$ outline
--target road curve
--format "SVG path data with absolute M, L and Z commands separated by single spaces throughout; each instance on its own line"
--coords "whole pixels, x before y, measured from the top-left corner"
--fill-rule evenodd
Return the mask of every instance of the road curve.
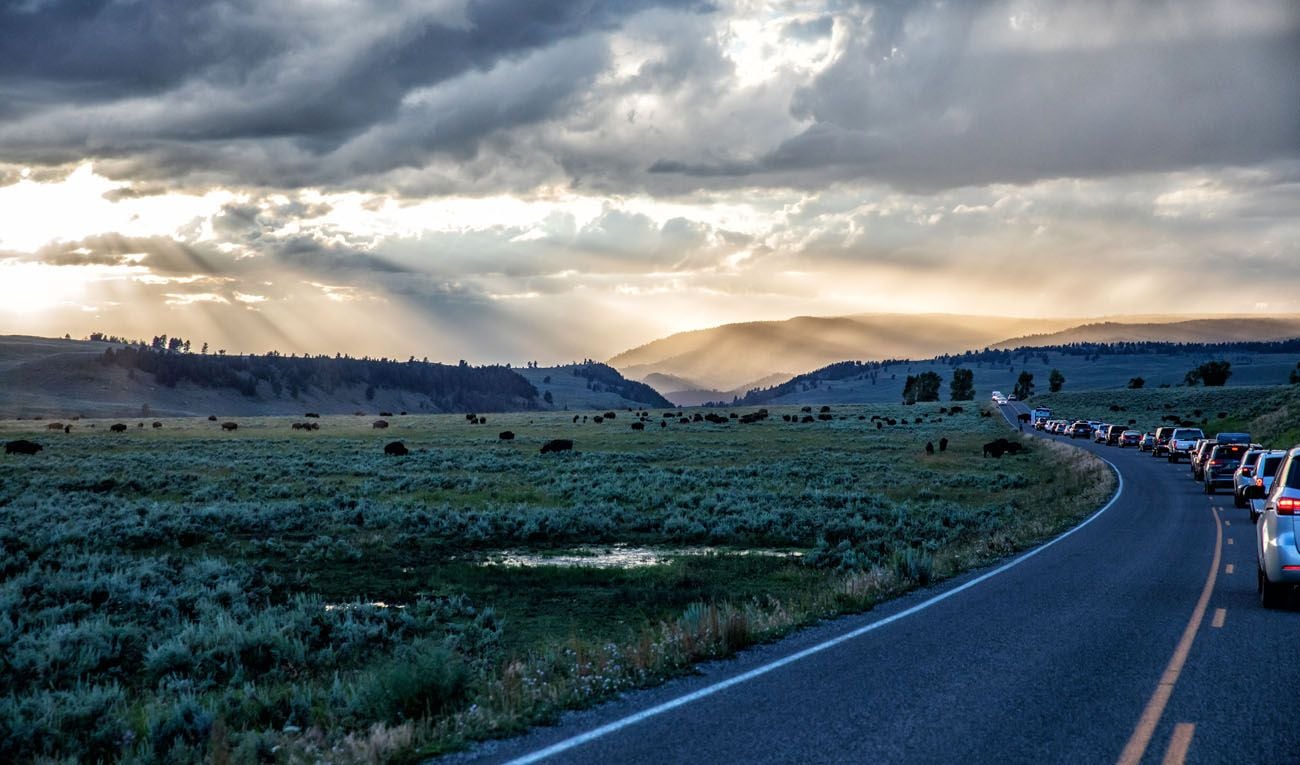
M 675 762 L 1121 762 L 1300 762 L 1300 727 L 1295 722 L 1294 702 L 1300 685 L 1300 609 L 1265 612 L 1255 598 L 1253 527 L 1245 510 L 1233 509 L 1231 496 L 1206 497 L 1185 468 L 1138 452 L 1075 442 L 1112 462 L 1125 487 L 1105 513 L 1015 565 L 968 574 L 883 605 L 866 614 L 839 619 L 702 669 L 702 673 L 564 717 L 560 724 L 444 759 L 456 762 L 652 763 Z

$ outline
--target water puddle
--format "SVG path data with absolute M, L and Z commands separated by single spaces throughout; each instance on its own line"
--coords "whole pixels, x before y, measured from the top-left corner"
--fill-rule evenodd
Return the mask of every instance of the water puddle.
M 668 564 L 672 558 L 687 556 L 718 555 L 748 555 L 795 558 L 802 556 L 802 552 L 764 549 L 684 548 L 657 548 L 615 545 L 611 546 L 582 546 L 566 550 L 541 552 L 519 551 L 502 551 L 486 555 L 479 565 L 496 565 L 510 567 L 535 567 L 542 566 L 599 568 L 604 569 L 628 569 Z

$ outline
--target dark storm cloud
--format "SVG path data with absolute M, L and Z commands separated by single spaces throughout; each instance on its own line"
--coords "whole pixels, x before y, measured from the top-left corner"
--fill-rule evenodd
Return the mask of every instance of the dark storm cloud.
M 309 165 L 373 127 L 393 122 L 411 92 L 493 67 L 594 31 L 609 30 L 648 5 L 690 5 L 675 0 L 603 2 L 476 0 L 465 3 L 320 6 L 228 0 L 194 2 L 54 0 L 0 5 L 0 114 L 10 125 L 0 132 L 0 156 L 48 164 L 76 161 L 88 156 L 113 160 L 103 166 L 139 176 L 180 171 L 219 178 L 229 166 L 255 176 L 258 166 L 270 168 L 254 181 L 271 185 L 316 182 L 345 184 L 354 168 L 335 168 L 332 176 L 312 175 Z M 434 119 L 456 123 L 452 130 L 424 132 L 417 150 L 471 150 L 474 137 L 547 115 L 536 100 L 519 106 L 500 101 L 496 113 L 434 115 Z M 583 84 L 558 72 L 537 97 L 563 100 L 563 83 Z M 419 161 L 400 157 L 391 166 Z
M 1105 176 L 1203 166 L 1244 165 L 1300 154 L 1300 10 L 1284 11 L 1285 23 L 1271 29 L 1227 30 L 1220 34 L 1207 27 L 1185 36 L 1158 27 L 1164 17 L 1177 18 L 1171 7 L 1150 3 L 1151 14 L 1136 13 L 1150 28 L 1128 37 L 1123 13 L 1096 13 L 1100 41 L 1045 46 L 1030 33 L 1018 45 L 988 38 L 1008 5 L 981 3 L 946 4 L 939 14 L 931 4 L 881 4 L 844 22 L 853 34 L 833 64 L 793 95 L 791 114 L 812 124 L 759 157 L 730 159 L 662 157 L 647 166 L 651 173 L 695 177 L 699 186 L 763 185 L 784 182 L 803 187 L 846 178 L 882 181 L 905 188 L 927 190 L 1000 182 L 1022 183 L 1044 178 Z M 1211 4 L 1180 4 L 1176 10 L 1193 17 L 1209 15 Z
M 225 257 L 201 247 L 179 242 L 169 237 L 129 237 L 118 234 L 103 234 L 72 242 L 55 242 L 36 251 L 28 259 L 50 265 L 65 266 L 94 265 L 142 265 L 156 273 L 168 275 L 216 275 L 222 268 L 221 263 Z

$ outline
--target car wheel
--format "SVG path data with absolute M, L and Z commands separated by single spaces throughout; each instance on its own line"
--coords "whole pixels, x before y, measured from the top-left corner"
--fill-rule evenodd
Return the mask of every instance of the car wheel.
M 1244 500 L 1240 494 L 1234 491 L 1234 506 L 1237 508 L 1245 508 L 1246 504 Z
M 1172 464 L 1177 462 L 1177 460 L 1175 456 L 1171 455 L 1167 457 L 1167 461 Z
M 1258 581 L 1257 587 L 1262 607 L 1269 609 L 1277 609 L 1284 605 L 1289 588 L 1286 584 L 1270 582 L 1261 568 L 1257 573 Z
M 1212 495 L 1216 494 L 1216 488 L 1210 483 L 1206 482 L 1203 487 L 1205 495 Z
M 1261 514 L 1254 509 L 1252 504 L 1250 511 L 1250 516 L 1252 523 L 1258 523 Z

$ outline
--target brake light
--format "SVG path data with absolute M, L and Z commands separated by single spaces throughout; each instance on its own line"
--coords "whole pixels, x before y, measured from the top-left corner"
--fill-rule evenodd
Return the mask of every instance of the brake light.
M 1290 516 L 1296 514 L 1297 510 L 1300 510 L 1300 500 L 1287 497 L 1278 499 L 1276 507 L 1278 515 L 1286 515 Z
M 1216 466 L 1221 465 L 1224 463 L 1222 461 L 1218 460 L 1210 460 L 1209 463 L 1212 466 Z

